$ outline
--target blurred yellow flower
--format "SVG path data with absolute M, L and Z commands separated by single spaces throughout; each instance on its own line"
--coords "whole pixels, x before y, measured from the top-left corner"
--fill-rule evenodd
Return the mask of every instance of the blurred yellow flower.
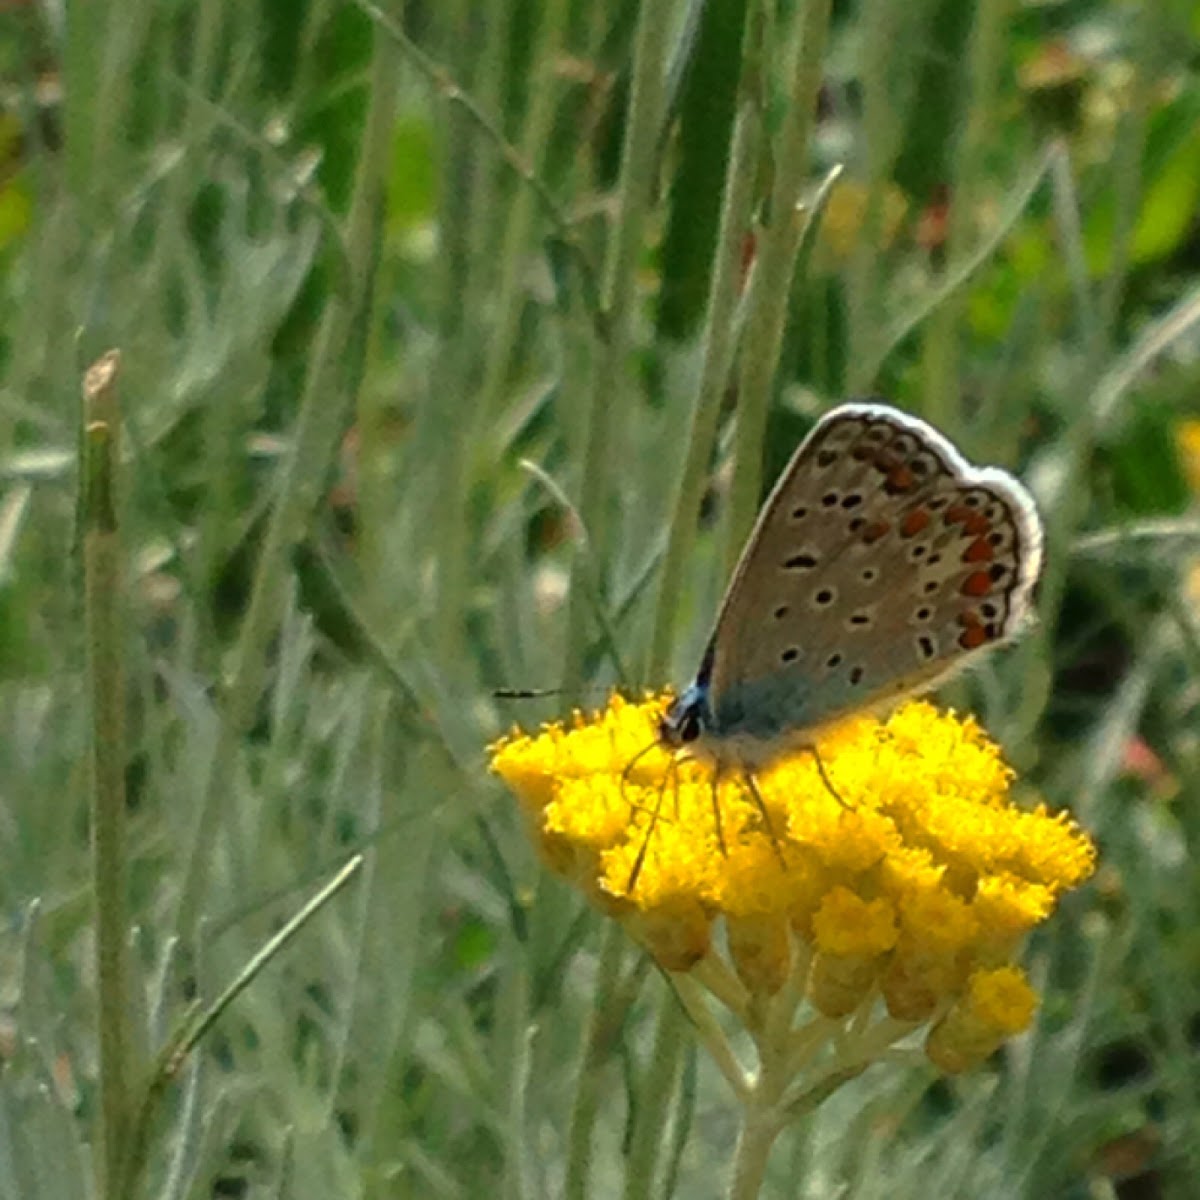
M 819 230 L 820 243 L 828 249 L 836 262 L 848 258 L 862 238 L 867 217 L 870 194 L 865 184 L 852 179 L 838 180 L 830 192 Z M 880 246 L 886 248 L 893 242 L 908 212 L 908 201 L 903 191 L 894 184 L 887 184 L 881 195 L 876 236 Z
M 1176 448 L 1187 485 L 1194 496 L 1200 496 L 1200 419 L 1193 418 L 1180 421 L 1175 428 Z M 1184 597 L 1193 607 L 1200 609 L 1200 564 L 1193 558 L 1184 575 Z
M 820 761 L 808 750 L 786 755 L 756 775 L 757 797 L 740 769 L 726 766 L 717 779 L 707 763 L 675 754 L 657 743 L 657 722 L 672 697 L 660 694 L 635 704 L 615 695 L 604 711 L 528 735 L 517 730 L 491 747 L 492 767 L 516 794 L 547 864 L 581 888 L 603 910 L 618 916 L 668 971 L 685 972 L 713 958 L 722 943 L 747 995 L 772 996 L 788 983 L 826 1018 L 847 1016 L 881 997 L 892 1021 L 933 1024 L 926 1053 L 943 1070 L 962 1070 L 1031 1022 L 1036 998 L 1013 959 L 1028 931 L 1050 915 L 1059 896 L 1091 875 L 1096 854 L 1091 840 L 1066 816 L 1015 807 L 1008 796 L 1013 773 L 976 723 L 912 700 L 884 720 L 859 714 L 818 734 Z M 714 922 L 725 922 L 725 938 L 713 940 Z
M 1188 485 L 1193 494 L 1200 495 L 1200 419 L 1190 419 L 1179 422 L 1175 431 L 1177 448 Z

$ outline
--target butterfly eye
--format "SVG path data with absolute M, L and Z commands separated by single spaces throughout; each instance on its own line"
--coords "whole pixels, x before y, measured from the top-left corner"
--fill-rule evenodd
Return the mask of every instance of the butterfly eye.
M 705 720 L 704 701 L 697 688 L 695 695 L 690 688 L 671 708 L 664 716 L 659 725 L 660 740 L 667 745 L 676 747 L 696 741 L 704 733 Z

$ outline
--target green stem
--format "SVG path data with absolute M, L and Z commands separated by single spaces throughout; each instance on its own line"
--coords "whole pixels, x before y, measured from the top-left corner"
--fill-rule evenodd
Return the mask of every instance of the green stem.
M 626 1162 L 624 1200 L 644 1200 L 654 1194 L 659 1152 L 666 1147 L 664 1130 L 679 1087 L 681 1069 L 689 1025 L 683 1010 L 671 988 L 662 988 L 655 1037 L 649 1059 L 645 1066 L 636 1102 L 636 1119 L 632 1140 Z
M 628 388 L 627 363 L 635 317 L 637 269 L 650 202 L 656 154 L 664 104 L 664 59 L 675 15 L 672 3 L 643 3 L 639 14 L 619 190 L 617 216 L 608 241 L 601 317 L 604 330 L 592 377 L 579 508 L 598 561 L 608 562 L 609 484 L 617 454 L 611 440 L 611 430 L 622 428 Z M 577 555 L 573 566 L 568 614 L 567 657 L 563 688 L 569 693 L 576 691 L 581 680 L 588 639 L 587 600 L 583 594 L 586 566 Z
M 1103 364 L 1110 362 L 1127 278 L 1134 230 L 1141 201 L 1142 173 L 1153 93 L 1159 85 L 1160 56 L 1167 27 L 1164 13 L 1153 5 L 1138 27 L 1139 43 L 1135 77 L 1131 84 L 1131 100 L 1119 123 L 1112 160 L 1112 183 L 1117 198 L 1109 271 L 1101 286 L 1093 334 L 1082 355 L 1073 389 L 1080 395 L 1093 396 L 1081 418 L 1072 423 L 1065 440 L 1054 503 L 1045 510 L 1047 551 L 1046 566 L 1041 582 L 1039 607 L 1043 622 L 1036 637 L 1025 640 L 1020 651 L 1023 666 L 1046 659 L 1046 643 L 1056 624 L 1065 589 L 1069 548 L 1084 518 L 1091 490 L 1082 484 L 1097 439 L 1119 392 L 1096 397 L 1111 376 L 1103 374 Z M 1014 738 L 1027 735 L 1041 717 L 1050 696 L 1050 677 L 1043 672 L 1039 687 L 1025 689 Z
M 879 337 L 868 340 L 869 350 L 862 355 L 863 363 L 854 377 L 859 382 L 873 379 L 893 352 L 927 319 L 945 303 L 948 297 L 961 288 L 987 263 L 1026 212 L 1045 179 L 1052 178 L 1066 154 L 1061 144 L 1051 143 L 1013 189 L 1008 203 L 983 241 L 964 259 L 948 268 L 935 288 L 888 325 Z
M 464 249 L 467 259 L 464 298 L 496 295 L 497 285 L 497 248 L 502 244 L 503 214 L 509 190 L 504 164 L 498 163 L 489 155 L 469 155 L 467 163 L 470 174 L 470 200 L 465 212 Z M 502 127 L 506 108 L 505 86 L 519 3 L 512 0 L 493 0 L 487 7 L 486 36 L 478 40 L 477 53 L 472 56 L 469 68 L 472 94 L 482 111 L 494 114 L 498 129 Z M 469 0 L 461 5 L 463 18 L 457 28 L 468 29 L 478 20 L 478 6 Z M 463 142 L 471 142 L 465 122 L 456 122 L 446 128 L 446 136 L 454 138 L 466 132 Z M 522 146 L 518 151 L 530 174 L 537 177 L 533 159 Z M 527 186 L 519 184 L 516 193 L 527 198 L 532 194 Z M 482 389 L 474 389 L 480 392 L 472 400 L 477 407 L 482 398 Z
M 754 1200 L 759 1195 L 771 1150 L 785 1123 L 781 1107 L 782 1096 L 791 1077 L 786 1032 L 780 1037 L 772 1037 L 764 1030 L 755 1035 L 755 1044 L 759 1059 L 759 1073 L 743 1100 L 742 1117 L 729 1192 L 729 1200 Z
M 178 1042 L 166 1063 L 165 1074 L 172 1079 L 177 1075 L 187 1057 L 224 1012 L 241 993 L 245 991 L 260 973 L 336 895 L 350 883 L 363 865 L 363 855 L 356 854 L 297 912 L 251 957 L 221 994 L 200 1014 Z
M 858 395 L 870 390 L 874 380 L 863 371 L 867 358 L 860 349 L 871 344 L 882 317 L 881 250 L 886 204 L 903 132 L 904 90 L 896 86 L 896 76 L 911 68 L 911 52 L 907 35 L 922 28 L 915 18 L 921 6 L 895 4 L 892 0 L 871 0 L 863 6 L 860 62 L 863 114 L 860 136 L 864 151 L 865 202 L 847 273 L 847 294 L 850 331 L 847 344 L 855 351 L 846 368 L 849 395 Z
M 106 22 L 116 13 L 111 8 L 81 0 L 66 5 L 62 65 L 63 75 L 69 86 L 65 89 L 62 107 L 65 169 L 71 193 L 85 207 L 99 184 L 108 177 L 107 172 L 95 170 L 94 163 L 98 160 L 97 131 L 101 118 L 103 63 L 96 49 L 105 45 Z
M 262 971 L 335 896 L 349 884 L 363 866 L 363 855 L 356 854 L 291 918 L 256 952 L 219 996 L 206 1009 L 194 1004 L 179 1030 L 162 1048 L 141 1100 L 136 1119 L 130 1127 L 130 1160 L 135 1169 L 145 1161 L 151 1125 L 161 1099 L 168 1086 L 177 1078 L 190 1055 L 207 1033 L 238 996 L 247 989 Z
M 775 150 L 775 179 L 771 194 L 769 221 L 760 236 L 740 377 L 735 467 L 730 497 L 725 559 L 726 575 L 733 570 L 761 499 L 762 449 L 773 379 L 779 356 L 797 256 L 805 226 L 796 209 L 807 177 L 810 142 L 831 10 L 831 0 L 805 0 L 799 21 L 794 70 L 787 94 L 792 97 Z
M 1162 85 L 1161 67 L 1166 40 L 1167 23 L 1160 12 L 1157 17 L 1148 15 L 1136 24 L 1137 44 L 1136 71 L 1131 83 L 1129 102 L 1123 109 L 1116 136 L 1112 159 L 1112 184 L 1116 198 L 1114 223 L 1109 245 L 1111 255 L 1108 273 L 1100 285 L 1098 343 L 1088 357 L 1088 373 L 1096 372 L 1094 364 L 1105 361 L 1115 339 L 1128 273 L 1134 234 L 1142 200 L 1143 170 L 1150 119 L 1156 94 Z
M 527 270 L 530 239 L 534 226 L 534 191 L 524 186 L 513 198 L 504 231 L 500 255 L 500 282 L 494 307 L 497 317 L 487 350 L 478 414 L 483 421 L 496 421 L 500 412 L 500 400 L 515 350 L 525 306 L 523 300 L 524 277 Z M 568 8 L 567 0 L 547 0 L 530 60 L 536 64 L 519 152 L 522 159 L 530 164 L 533 177 L 538 178 L 534 164 L 549 142 L 559 96 L 551 70 L 562 52 Z
M 595 269 L 576 236 L 570 217 L 559 205 L 553 195 L 525 157 L 505 136 L 489 115 L 457 82 L 444 68 L 426 54 L 404 31 L 400 25 L 369 0 L 352 0 L 397 45 L 407 60 L 448 103 L 462 109 L 468 121 L 480 131 L 496 149 L 505 165 L 528 187 L 575 263 L 593 314 L 599 309 Z M 669 5 L 659 4 L 646 7 L 668 9 Z
M 492 164 L 477 154 L 464 110 L 448 106 L 441 135 L 445 148 L 439 167 L 438 255 L 435 268 L 437 301 L 436 337 L 439 351 L 431 365 L 431 395 L 445 398 L 437 409 L 426 408 L 417 441 L 425 449 L 437 488 L 426 487 L 418 544 L 435 564 L 433 618 L 426 629 L 431 655 L 451 690 L 463 690 L 470 682 L 464 615 L 472 579 L 470 556 L 471 494 L 468 460 L 481 397 L 472 379 L 475 351 L 471 330 L 482 320 L 482 307 L 471 284 L 482 284 L 486 270 L 474 261 L 472 243 L 480 224 L 492 225 L 492 215 L 482 197 L 493 177 Z M 501 29 L 477 43 L 467 41 L 472 23 L 473 0 L 446 0 L 438 6 L 437 34 L 449 44 L 471 44 L 473 48 L 461 66 L 473 90 L 485 84 L 488 61 L 494 62 Z M 489 25 L 502 24 L 507 4 L 492 4 Z
M 584 1200 L 589 1195 L 592 1137 L 600 1105 L 604 1069 L 611 1055 L 612 1046 L 623 1012 L 617 1001 L 619 980 L 626 943 L 625 935 L 617 921 L 606 922 L 604 941 L 597 966 L 597 988 L 588 1025 L 569 1128 L 566 1177 L 563 1192 L 565 1200 Z
M 653 687 L 669 669 L 685 574 L 695 537 L 695 530 L 735 343 L 735 315 L 742 278 L 743 244 L 750 222 L 761 133 L 764 12 L 761 4 L 749 3 L 746 9 L 738 106 L 726 175 L 715 263 L 706 310 L 700 380 L 692 416 L 689 443 L 676 496 L 659 589 L 646 677 Z
M 735 1154 L 729 1193 L 730 1200 L 754 1200 L 760 1193 L 770 1153 L 776 1139 L 787 1123 L 790 1115 L 785 1099 L 797 1076 L 795 1016 L 803 995 L 810 965 L 809 953 L 795 946 L 796 952 L 786 985 L 770 998 L 761 997 L 747 1026 L 753 1040 L 758 1060 L 758 1073 L 738 1095 L 742 1108 L 742 1122 Z M 812 1053 L 828 1042 L 836 1025 L 817 1016 L 809 1024 Z
M 530 1148 L 527 1133 L 529 1114 L 529 1087 L 531 1067 L 531 971 L 515 969 L 501 987 L 497 1007 L 496 1067 L 495 1079 L 503 1082 L 505 1094 L 504 1119 L 505 1147 L 503 1181 L 497 1192 L 508 1200 L 519 1200 L 531 1194 Z
M 136 1072 L 129 1021 L 128 932 L 125 806 L 125 691 L 123 667 L 123 595 L 117 497 L 119 450 L 119 414 L 116 392 L 119 354 L 112 350 L 89 368 L 83 382 L 84 423 L 83 449 L 84 595 L 91 717 L 90 782 L 93 898 L 95 923 L 100 1083 L 98 1170 L 101 1196 L 123 1196 L 130 1112 L 130 1079 Z
M 729 1191 L 729 1200 L 754 1200 L 759 1196 L 771 1150 L 783 1124 L 772 1108 L 752 1105 L 744 1111 L 735 1153 L 733 1175 Z
M 711 1007 L 703 989 L 688 971 L 671 976 L 676 995 L 691 1021 L 696 1038 L 713 1060 L 738 1100 L 743 1101 L 748 1094 L 751 1085 L 735 1054 L 727 1036 Z
M 268 648 L 277 628 L 288 568 L 288 553 L 302 535 L 306 522 L 316 505 L 343 426 L 348 400 L 345 380 L 353 375 L 345 360 L 358 323 L 367 319 L 386 177 L 389 169 L 398 77 L 398 52 L 390 37 L 376 39 L 371 76 L 371 97 L 347 228 L 347 286 L 331 296 L 319 326 L 297 420 L 284 462 L 233 659 L 234 666 L 224 693 L 224 710 L 178 902 L 176 927 L 186 938 L 193 930 L 207 886 L 214 842 L 223 820 L 238 744 L 256 711 L 266 673 Z
M 956 155 L 950 189 L 951 202 L 945 261 L 957 262 L 974 230 L 987 172 L 986 156 L 993 142 L 1001 73 L 1007 59 L 1007 33 L 1014 0 L 981 0 L 976 9 L 970 40 L 967 79 L 969 91 L 962 108 L 964 124 Z M 958 338 L 966 298 L 963 292 L 951 294 L 931 322 L 923 350 L 925 414 L 936 426 L 957 433 L 958 369 Z

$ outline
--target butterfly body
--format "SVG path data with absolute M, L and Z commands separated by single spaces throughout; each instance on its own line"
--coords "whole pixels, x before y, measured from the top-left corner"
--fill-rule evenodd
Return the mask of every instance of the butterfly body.
M 812 745 L 815 731 L 853 712 L 880 709 L 907 695 L 929 689 L 991 647 L 1014 636 L 1029 618 L 1042 556 L 1041 525 L 1031 498 L 1019 482 L 998 468 L 972 466 L 947 439 L 926 423 L 881 403 L 851 403 L 822 417 L 796 452 L 766 502 L 735 570 L 696 678 L 665 714 L 658 732 L 664 744 L 750 770 L 797 746 Z

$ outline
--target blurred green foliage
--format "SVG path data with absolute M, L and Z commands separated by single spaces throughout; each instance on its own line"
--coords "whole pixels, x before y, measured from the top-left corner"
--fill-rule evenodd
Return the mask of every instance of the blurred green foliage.
M 369 852 L 365 870 L 234 1003 L 167 1091 L 151 1128 L 143 1195 L 175 1196 L 558 1196 L 598 979 L 619 980 L 594 1056 L 592 1195 L 722 1195 L 732 1135 L 729 1098 L 707 1063 L 688 1061 L 663 1113 L 638 1108 L 661 981 L 576 898 L 540 872 L 509 800 L 485 773 L 483 745 L 506 725 L 560 714 L 568 699 L 497 703 L 492 688 L 556 686 L 574 661 L 592 686 L 663 684 L 641 676 L 693 420 L 738 94 L 761 127 L 749 222 L 736 232 L 739 338 L 769 225 L 800 1 L 668 0 L 664 51 L 638 75 L 641 5 L 560 0 L 371 4 L 332 0 L 38 5 L 11 0 L 0 11 L 0 1199 L 90 1197 L 98 1093 L 87 820 L 87 710 L 76 494 L 80 372 L 106 348 L 120 347 L 125 449 L 121 487 L 135 1037 L 145 1064 L 196 996 L 210 1001 L 300 902 L 356 848 Z M 1200 20 L 1188 2 L 864 0 L 834 4 L 801 204 L 835 164 L 844 169 L 800 248 L 760 458 L 768 483 L 817 414 L 848 392 L 871 390 L 938 423 L 971 456 L 1021 473 L 1044 506 L 1050 550 L 1038 630 L 945 695 L 979 712 L 1037 798 L 1072 810 L 1102 843 L 1101 872 L 1029 949 L 1045 1001 L 1037 1029 L 983 1073 L 945 1082 L 878 1067 L 780 1142 L 764 1195 L 994 1197 L 1191 1196 L 1198 1176 L 1200 845 L 1200 578 L 1195 494 L 1200 486 Z M 722 587 L 736 423 L 746 402 L 736 369 L 717 382 L 720 404 L 670 642 L 677 684 L 693 669 Z M 629 305 L 605 312 L 617 235 L 632 228 L 621 155 L 633 121 L 653 134 Z M 632 1129 L 662 1124 L 660 1174 L 631 1186 L 621 1168 Z M 748 16 L 763 21 L 761 72 L 747 84 L 739 49 Z M 612 346 L 626 346 L 611 394 L 592 394 Z M 611 417 L 604 454 L 588 460 L 601 411 Z M 662 81 L 660 103 L 637 109 L 646 78 Z

